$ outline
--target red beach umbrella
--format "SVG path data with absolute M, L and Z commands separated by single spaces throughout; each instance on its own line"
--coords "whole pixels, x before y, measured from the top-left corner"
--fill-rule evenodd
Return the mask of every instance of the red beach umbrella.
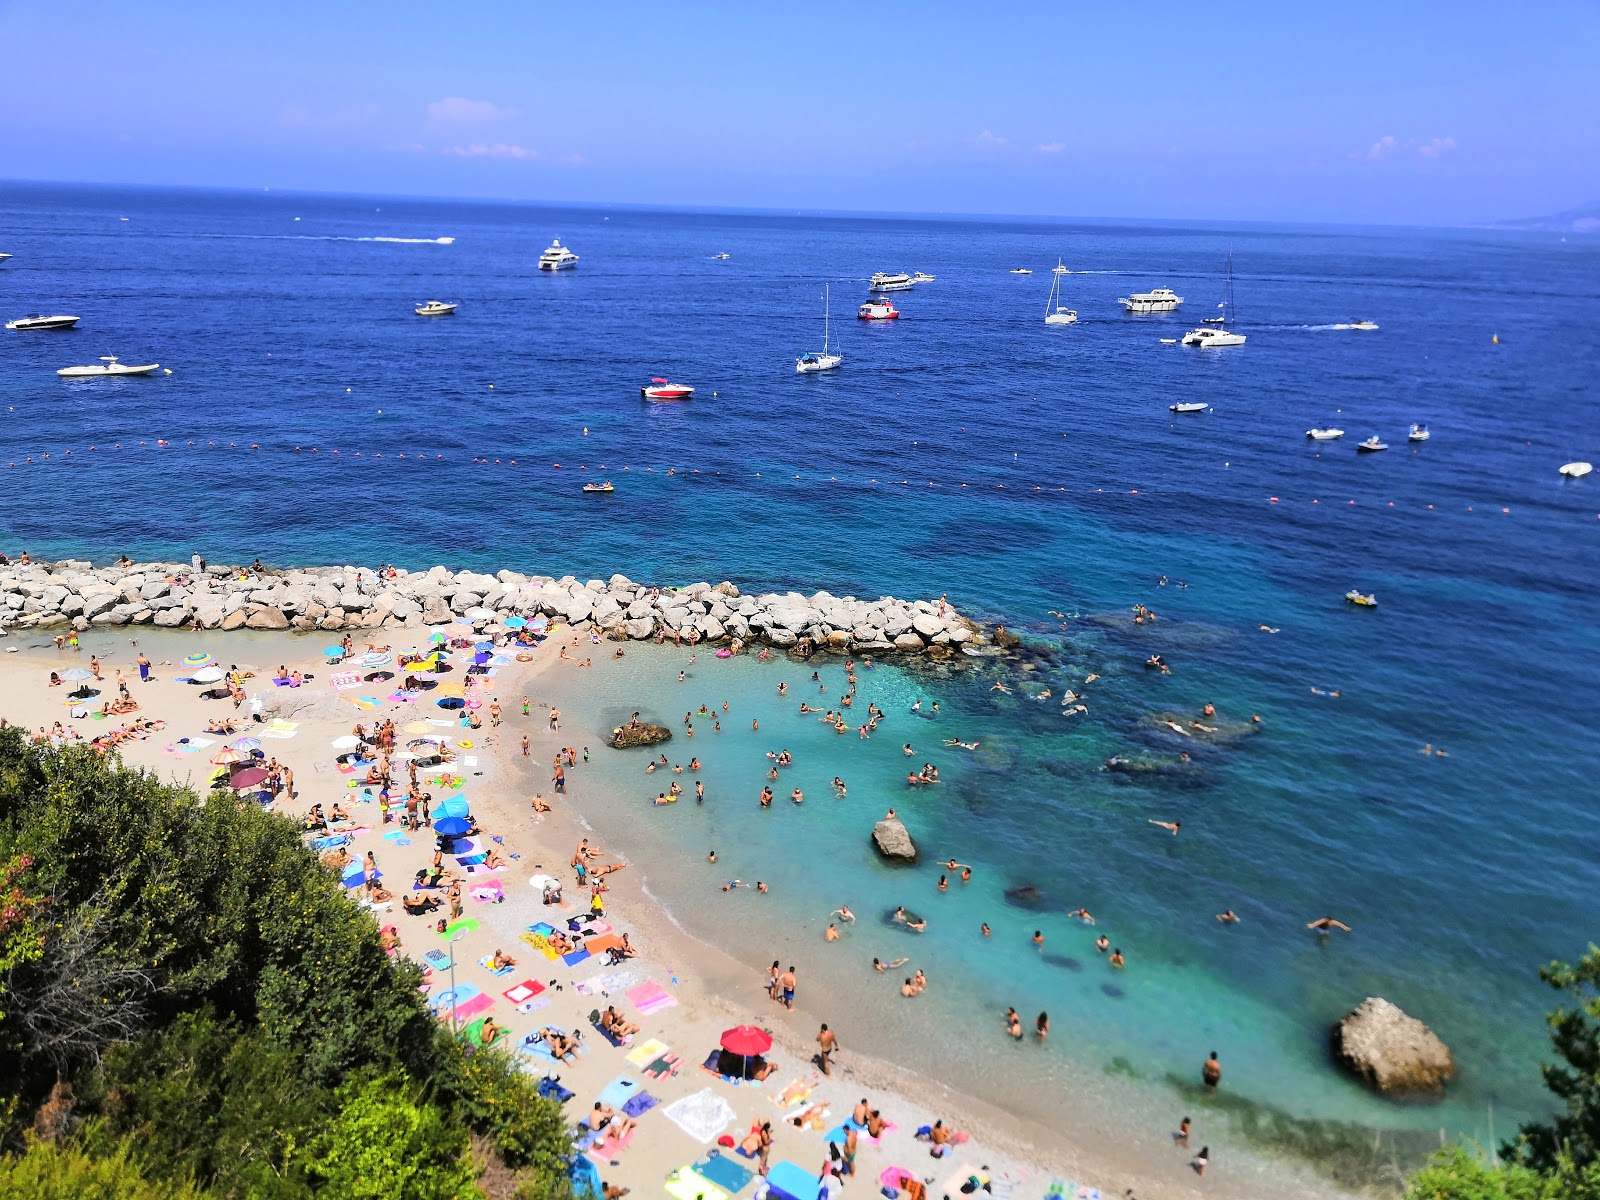
M 732 1053 L 747 1057 L 763 1054 L 772 1047 L 772 1037 L 760 1028 L 748 1025 L 742 1025 L 726 1031 L 721 1035 L 720 1044 L 722 1048 Z
M 256 767 L 247 767 L 233 773 L 229 780 L 229 786 L 236 790 L 240 790 L 255 786 L 265 780 L 271 772 L 264 768 Z

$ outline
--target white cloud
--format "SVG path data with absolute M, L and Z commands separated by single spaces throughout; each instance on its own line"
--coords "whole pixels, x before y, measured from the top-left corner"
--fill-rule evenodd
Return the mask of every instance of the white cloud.
M 1065 143 L 1058 141 L 1052 141 L 1054 142 L 1042 143 L 1036 146 L 1036 151 L 1041 154 L 1052 155 L 1061 153 L 1065 148 Z
M 501 107 L 490 101 L 458 97 L 446 97 L 427 105 L 428 123 L 435 126 L 439 125 L 488 122 L 515 115 L 515 110 Z
M 448 156 L 469 159 L 531 160 L 539 157 L 537 151 L 520 145 L 501 143 L 474 143 L 466 145 L 458 145 L 445 148 L 442 153 Z
M 1421 157 L 1431 159 L 1438 159 L 1443 153 L 1456 147 L 1456 143 L 1452 137 L 1436 138 L 1418 147 L 1418 153 Z
M 1374 161 L 1390 156 L 1398 147 L 1398 141 L 1394 135 L 1384 135 L 1369 147 L 1362 157 L 1370 161 Z
M 995 134 L 989 129 L 985 129 L 972 139 L 973 143 L 980 146 L 993 147 L 1003 146 L 1009 144 L 1009 138 Z

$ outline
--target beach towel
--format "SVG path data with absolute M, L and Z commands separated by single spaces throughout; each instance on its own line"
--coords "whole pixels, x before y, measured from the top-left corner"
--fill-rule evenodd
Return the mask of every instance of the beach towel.
M 694 1163 L 694 1171 L 706 1180 L 732 1194 L 741 1191 L 752 1179 L 752 1172 L 725 1155 L 713 1153 Z
M 463 917 L 447 925 L 441 936 L 453 940 L 460 934 L 478 930 L 481 926 L 474 918 Z
M 817 1200 L 821 1184 L 819 1178 L 787 1160 L 782 1160 L 770 1166 L 766 1177 L 770 1195 L 778 1200 Z
M 442 1004 L 447 1007 L 453 997 L 458 1004 L 474 998 L 482 994 L 480 988 L 469 982 L 462 982 L 452 989 L 445 991 L 429 1002 L 436 1007 Z
M 972 1195 L 982 1190 L 983 1184 L 988 1183 L 988 1175 L 980 1170 L 972 1168 L 970 1164 L 957 1167 L 943 1185 L 942 1194 L 952 1196 L 963 1194 Z
M 513 1004 L 519 1005 L 537 996 L 545 990 L 545 984 L 532 980 L 526 980 L 504 991 L 502 995 Z
M 458 1000 L 454 1006 L 448 1003 L 436 1004 L 436 1014 L 439 1019 L 446 1021 L 454 1020 L 459 1021 L 467 1020 L 493 1008 L 495 1001 L 487 995 L 479 994 L 463 1002 Z
M 449 955 L 440 950 L 429 950 L 423 956 L 424 960 L 433 968 L 443 970 L 448 968 L 450 960 Z
M 516 1048 L 530 1057 L 559 1065 L 570 1065 L 570 1062 L 564 1062 L 555 1058 L 548 1045 L 540 1035 L 542 1031 L 534 1031 L 523 1038 Z M 581 1057 L 588 1053 L 588 1044 L 580 1041 L 574 1052 L 574 1057 Z M 549 1029 L 561 1036 L 565 1036 L 565 1032 L 557 1027 L 550 1025 Z
M 667 1194 L 677 1200 L 729 1200 L 729 1193 L 708 1180 L 694 1168 L 686 1167 L 674 1172 L 665 1182 L 664 1187 Z
M 666 1044 L 657 1039 L 651 1039 L 630 1052 L 626 1057 L 626 1061 L 635 1066 L 642 1068 L 647 1066 L 666 1052 L 668 1048 Z
M 497 903 L 503 901 L 504 897 L 503 886 L 497 881 L 491 881 L 484 884 L 475 884 L 471 889 L 471 894 L 474 900 L 484 903 Z
M 493 968 L 493 954 L 477 960 L 479 966 L 494 976 L 503 976 L 511 973 L 515 968 L 515 964 L 508 964 L 498 969 Z
M 574 1097 L 576 1093 L 560 1084 L 559 1079 L 546 1077 L 538 1083 L 538 1093 L 541 1098 L 553 1099 L 560 1103 L 564 1103 Z
M 591 956 L 586 949 L 580 949 L 566 955 L 562 956 L 562 961 L 569 966 L 575 966 L 583 962 L 588 960 Z
M 628 1000 L 641 1015 L 652 1015 L 666 1008 L 676 1006 L 678 1001 L 666 991 L 664 987 L 654 980 L 649 980 L 630 989 L 625 993 Z
M 584 949 L 594 956 L 598 957 L 603 955 L 610 949 L 621 949 L 621 941 L 619 937 L 613 934 L 605 934 L 600 936 L 592 936 L 587 938 L 584 943 Z
M 601 1139 L 591 1144 L 587 1151 L 590 1157 L 600 1163 L 610 1163 L 631 1144 L 636 1131 L 632 1127 L 624 1134 L 619 1134 L 615 1127 L 608 1127 Z
M 478 1018 L 459 1030 L 457 1036 L 472 1046 L 482 1046 L 481 1034 L 483 1027 L 488 1018 L 487 1016 Z M 499 1027 L 491 1045 L 497 1044 L 502 1040 L 510 1036 L 509 1031 Z
M 664 1115 L 694 1140 L 704 1143 L 712 1143 L 736 1117 L 735 1111 L 724 1099 L 710 1088 L 705 1089 L 682 1098 L 662 1110 Z
M 598 1102 L 609 1107 L 620 1109 L 640 1090 L 640 1084 L 626 1075 L 619 1075 L 604 1087 L 596 1097 Z
M 356 672 L 343 671 L 334 673 L 329 676 L 329 685 L 336 690 L 344 690 L 360 686 L 362 681 L 360 674 Z
M 670 1052 L 660 1055 L 643 1068 L 642 1072 L 646 1077 L 654 1079 L 665 1079 L 676 1074 L 682 1062 L 681 1057 Z

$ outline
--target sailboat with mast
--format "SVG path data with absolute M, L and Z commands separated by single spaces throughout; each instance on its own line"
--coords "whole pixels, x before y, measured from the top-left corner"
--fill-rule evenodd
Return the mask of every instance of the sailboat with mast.
M 829 352 L 829 320 L 831 304 L 830 287 L 825 283 L 824 300 L 824 331 L 823 348 L 821 352 L 806 352 L 796 360 L 796 373 L 813 373 L 839 368 L 842 364 L 842 354 Z
M 1247 340 L 1245 335 L 1229 331 L 1226 326 L 1236 315 L 1234 310 L 1232 250 L 1228 255 L 1224 297 L 1218 307 L 1221 311 L 1219 316 L 1202 319 L 1202 328 L 1189 331 L 1182 339 L 1183 345 L 1213 348 L 1242 345 Z
M 1052 287 L 1048 298 L 1044 320 L 1046 325 L 1068 325 L 1077 323 L 1078 319 L 1076 311 L 1065 307 L 1062 302 L 1061 287 L 1063 278 L 1069 273 L 1059 257 L 1057 267 L 1052 270 L 1053 277 Z

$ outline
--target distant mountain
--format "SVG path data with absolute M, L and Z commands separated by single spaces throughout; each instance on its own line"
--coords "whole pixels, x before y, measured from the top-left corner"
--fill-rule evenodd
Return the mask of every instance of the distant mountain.
M 1546 216 L 1499 221 L 1495 223 L 1495 228 L 1566 233 L 1600 233 L 1600 201 L 1589 205 Z

